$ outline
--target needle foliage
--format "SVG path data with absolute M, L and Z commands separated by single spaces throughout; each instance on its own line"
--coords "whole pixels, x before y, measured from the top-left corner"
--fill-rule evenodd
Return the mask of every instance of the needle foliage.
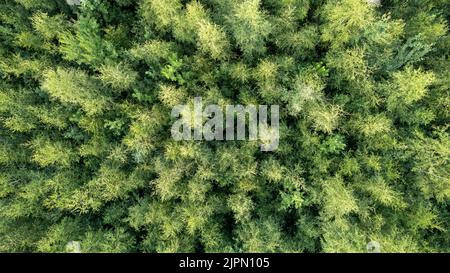
M 68 5 L 64 0 L 0 0 L 0 252 L 66 252 L 69 242 L 78 242 L 82 252 L 366 252 L 369 241 L 379 242 L 382 252 L 450 252 L 450 71 L 449 0 L 385 0 L 379 5 L 363 0 L 85 0 L 79 5 Z M 280 105 L 280 145 L 274 152 L 261 152 L 256 141 L 175 141 L 170 134 L 172 106 L 191 103 L 195 97 L 202 97 L 204 104 Z

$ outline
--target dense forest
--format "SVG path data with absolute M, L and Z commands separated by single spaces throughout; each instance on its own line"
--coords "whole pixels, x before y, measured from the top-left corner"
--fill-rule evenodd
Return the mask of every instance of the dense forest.
M 382 252 L 450 252 L 450 37 L 448 31 L 450 16 L 450 1 L 445 0 L 17 0 L 0 0 L 0 252 L 367 252 L 368 242 L 378 244 Z M 280 105 L 279 148 L 273 151 L 261 151 L 259 141 L 175 141 L 169 131 L 174 121 L 170 111 L 175 105 L 191 104 L 195 97 L 202 97 L 204 104 L 231 105 Z

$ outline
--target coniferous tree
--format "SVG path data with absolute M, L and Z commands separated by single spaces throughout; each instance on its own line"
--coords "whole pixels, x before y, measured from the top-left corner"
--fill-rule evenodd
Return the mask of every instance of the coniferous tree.
M 187 0 L 84 0 L 78 5 L 64 1 L 40 0 L 0 0 L 0 252 L 366 252 L 368 241 L 378 241 L 383 252 L 449 252 L 450 148 L 449 135 L 450 91 L 449 76 L 449 2 L 444 0 L 403 1 L 331 0 Z M 280 105 L 280 138 L 278 150 L 262 152 L 257 141 L 174 141 L 169 130 L 175 121 L 170 112 L 177 104 L 193 107 L 194 97 L 202 97 L 204 105 Z

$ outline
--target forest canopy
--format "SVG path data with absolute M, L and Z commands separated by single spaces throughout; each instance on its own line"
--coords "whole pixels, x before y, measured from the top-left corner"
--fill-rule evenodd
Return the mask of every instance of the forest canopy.
M 382 252 L 450 252 L 450 38 L 449 34 L 450 4 L 447 0 L 161 0 L 0 0 L 0 252 L 70 252 L 73 245 L 83 252 L 366 252 L 368 242 L 378 242 Z M 229 105 L 280 105 L 279 148 L 273 151 L 261 151 L 257 141 L 176 141 L 170 136 L 173 106 L 191 103 L 195 97 L 202 97 L 204 104 Z

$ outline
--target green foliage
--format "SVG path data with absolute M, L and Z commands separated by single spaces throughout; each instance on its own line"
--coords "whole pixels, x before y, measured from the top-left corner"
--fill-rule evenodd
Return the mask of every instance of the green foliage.
M 363 0 L 333 0 L 327 2 L 321 11 L 321 18 L 325 23 L 323 27 L 322 40 L 326 42 L 332 42 L 333 46 L 343 46 L 343 44 L 350 43 L 357 41 L 360 36 L 360 33 L 367 27 L 375 21 L 372 6 L 367 4 L 367 1 Z
M 345 187 L 344 183 L 340 177 L 334 177 L 336 178 L 331 178 L 327 181 L 322 181 L 323 193 L 323 212 L 322 216 L 326 219 L 335 218 L 339 219 L 348 214 L 352 212 L 356 212 L 358 208 L 357 203 L 351 191 Z
M 47 40 L 52 40 L 58 38 L 63 32 L 67 26 L 67 22 L 63 15 L 50 16 L 46 13 L 40 12 L 36 12 L 31 19 L 34 29 Z
M 214 59 L 224 59 L 228 55 L 229 45 L 225 33 L 216 25 L 207 21 L 204 21 L 199 24 L 198 34 L 199 38 L 199 47 L 201 51 L 210 55 Z
M 264 53 L 266 50 L 265 43 L 267 38 L 271 31 L 271 26 L 266 17 L 266 15 L 260 8 L 260 0 L 247 0 L 243 1 L 230 1 L 232 6 L 230 8 L 231 10 L 227 20 L 236 43 L 243 52 L 245 56 L 250 57 Z
M 55 70 L 50 70 L 45 73 L 42 88 L 48 92 L 50 96 L 59 100 L 63 103 L 79 105 L 89 114 L 95 114 L 103 111 L 108 103 L 108 98 L 102 95 L 100 92 L 98 83 L 90 78 L 86 73 L 80 70 L 58 68 Z
M 66 32 L 60 35 L 59 38 L 61 45 L 60 50 L 66 60 L 75 61 L 80 64 L 86 64 L 94 66 L 94 67 L 105 63 L 110 60 L 114 60 L 117 54 L 112 44 L 108 41 L 102 39 L 99 25 L 95 19 L 87 17 L 80 17 L 73 27 L 75 32 L 74 34 L 70 32 Z
M 138 75 L 136 72 L 129 68 L 129 66 L 125 64 L 120 64 L 114 65 L 110 64 L 101 66 L 99 70 L 100 74 L 99 79 L 105 84 L 115 89 L 122 90 L 129 89 L 136 81 Z
M 32 160 L 42 167 L 45 167 L 53 164 L 69 167 L 73 158 L 72 153 L 67 147 L 64 143 L 52 142 L 51 140 L 40 138 L 36 138 L 38 139 L 34 139 L 30 145 L 34 151 L 33 153 Z
M 388 109 L 393 109 L 397 105 L 407 106 L 422 99 L 426 95 L 427 91 L 427 87 L 433 82 L 434 78 L 432 73 L 424 73 L 419 70 L 414 70 L 410 67 L 408 67 L 404 70 L 393 74 L 393 78 L 392 87 L 388 88 L 389 92 L 387 102 Z
M 0 252 L 366 252 L 368 241 L 380 242 L 382 252 L 450 252 L 450 139 L 449 135 L 450 91 L 449 3 L 443 0 L 390 0 L 374 6 L 365 0 L 182 0 L 84 0 L 81 6 L 68 6 L 65 1 L 41 0 L 0 0 Z M 262 153 L 256 141 L 176 141 L 171 138 L 171 109 L 177 105 L 192 105 L 192 98 L 202 96 L 204 104 L 231 105 L 280 105 L 280 140 L 278 150 Z
M 140 8 L 142 17 L 146 22 L 150 24 L 155 28 L 161 31 L 166 31 L 170 29 L 174 23 L 173 19 L 178 16 L 182 7 L 179 0 L 146 0 L 140 2 L 141 4 Z

